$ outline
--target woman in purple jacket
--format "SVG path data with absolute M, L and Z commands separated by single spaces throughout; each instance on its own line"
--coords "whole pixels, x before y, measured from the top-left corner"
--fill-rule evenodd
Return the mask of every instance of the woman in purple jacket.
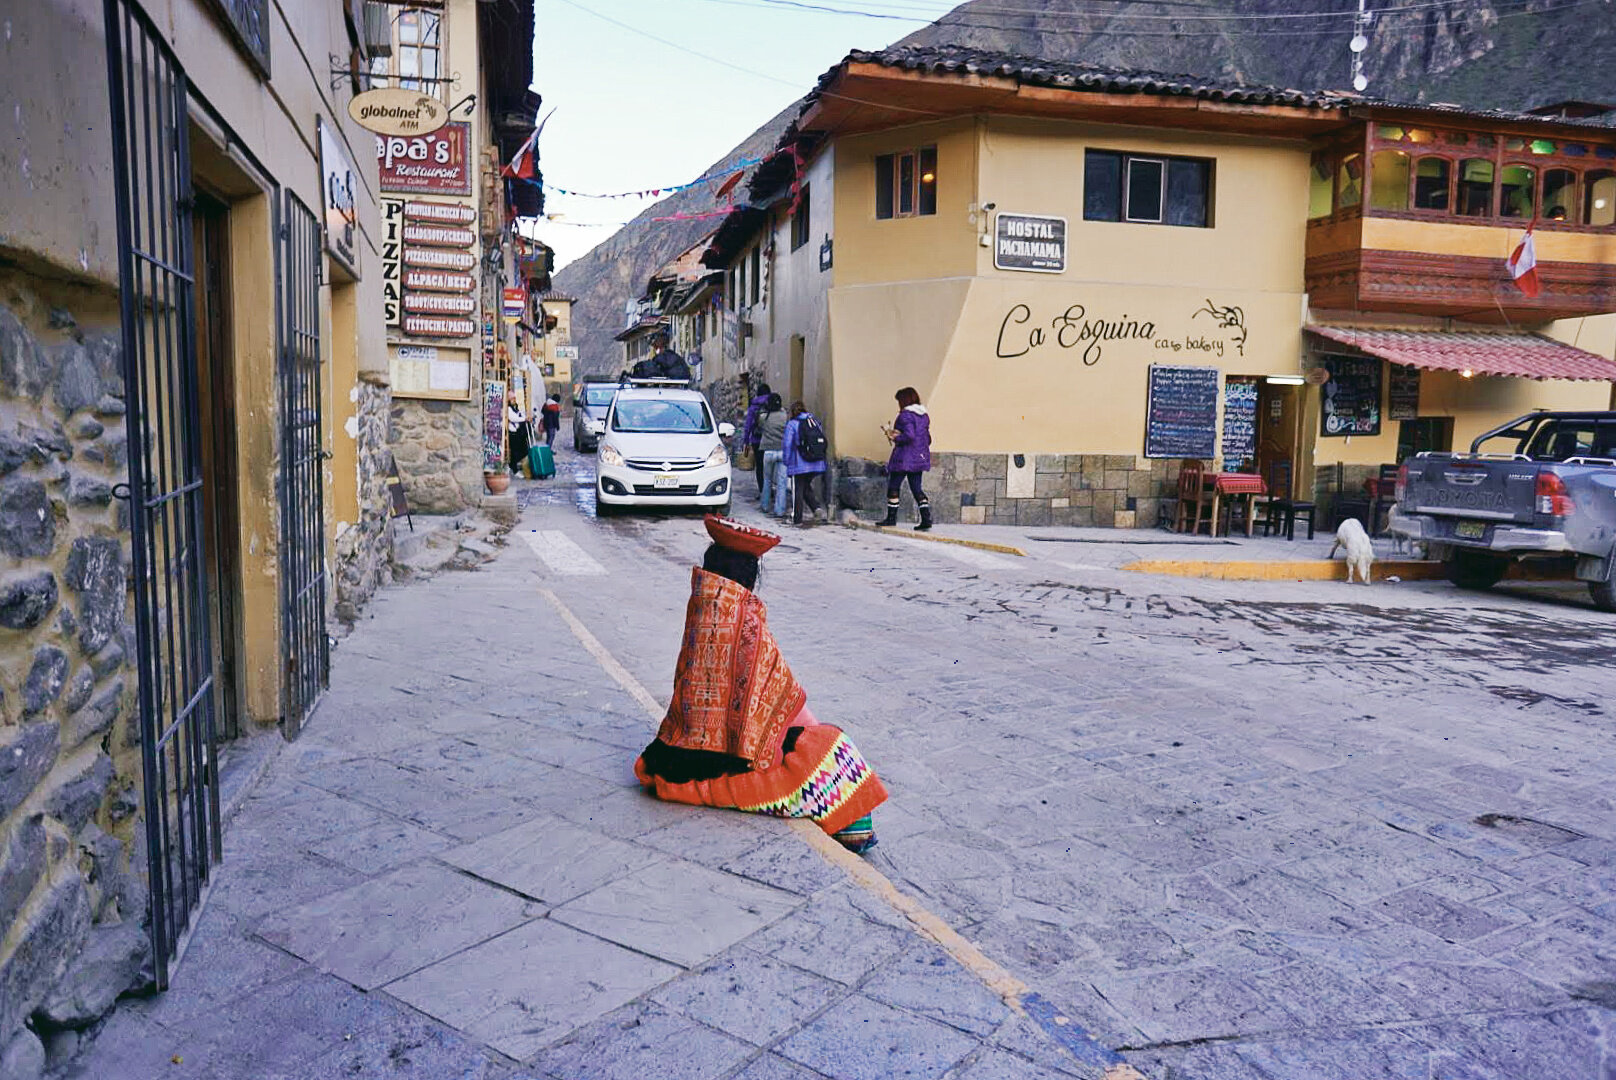
M 924 531 L 933 527 L 929 502 L 922 488 L 921 477 L 931 466 L 929 416 L 915 389 L 906 386 L 895 395 L 900 411 L 894 424 L 885 430 L 893 449 L 887 466 L 888 480 L 887 515 L 881 525 L 888 527 L 897 525 L 901 488 L 906 479 L 913 494 L 921 519 L 915 530 Z

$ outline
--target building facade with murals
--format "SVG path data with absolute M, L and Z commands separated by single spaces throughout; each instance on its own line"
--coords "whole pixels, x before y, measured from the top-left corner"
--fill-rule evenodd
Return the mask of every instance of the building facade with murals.
M 1616 115 L 1584 107 L 1540 113 L 1482 113 L 1081 67 L 966 50 L 904 47 L 853 55 L 826 75 L 779 149 L 751 178 L 747 205 L 724 220 L 705 257 L 724 277 L 724 360 L 708 366 L 709 383 L 751 372 L 820 413 L 843 466 L 843 501 L 872 508 L 878 484 L 857 479 L 887 455 L 881 428 L 895 413 L 894 391 L 914 385 L 933 415 L 933 504 L 941 521 L 1035 524 L 1155 525 L 1184 458 L 1283 477 L 1294 493 L 1341 494 L 1411 451 L 1466 447 L 1475 436 L 1531 408 L 1607 408 L 1616 367 Z M 1531 297 L 1513 281 L 1505 263 L 1532 222 L 1542 291 Z
M 449 111 L 450 121 L 428 134 L 375 136 L 382 210 L 387 227 L 387 296 L 377 305 L 385 314 L 392 393 L 389 439 L 411 510 L 419 513 L 455 513 L 483 502 L 486 471 L 505 475 L 505 410 L 510 398 L 528 408 L 537 371 L 523 362 L 536 308 L 532 290 L 548 287 L 549 264 L 542 245 L 517 235 L 513 212 L 534 216 L 543 208 L 536 170 L 515 180 L 502 175 L 508 165 L 533 135 L 539 99 L 528 87 L 532 77 L 532 0 L 496 5 L 467 0 L 398 8 L 398 51 L 370 71 L 370 87 L 400 87 L 431 96 Z

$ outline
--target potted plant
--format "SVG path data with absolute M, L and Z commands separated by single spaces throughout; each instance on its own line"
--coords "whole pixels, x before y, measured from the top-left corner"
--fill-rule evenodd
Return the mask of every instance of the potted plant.
M 508 472 L 502 471 L 485 471 L 484 475 L 486 487 L 490 494 L 499 495 L 506 492 L 510 483 L 510 476 Z

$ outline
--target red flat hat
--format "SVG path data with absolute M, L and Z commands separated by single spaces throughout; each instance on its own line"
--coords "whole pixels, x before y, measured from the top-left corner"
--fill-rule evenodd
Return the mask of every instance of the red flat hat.
M 759 557 L 782 541 L 781 536 L 752 527 L 730 518 L 709 514 L 704 517 L 705 527 L 714 542 L 723 547 Z

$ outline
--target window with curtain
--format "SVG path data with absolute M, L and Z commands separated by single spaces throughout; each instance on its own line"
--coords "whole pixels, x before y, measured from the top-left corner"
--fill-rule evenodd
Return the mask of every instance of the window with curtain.
M 1410 155 L 1404 151 L 1390 150 L 1380 150 L 1373 154 L 1371 160 L 1371 205 L 1375 210 L 1403 211 L 1409 209 Z
M 1605 226 L 1616 224 L 1616 172 L 1609 170 L 1591 170 L 1585 174 L 1583 224 Z

